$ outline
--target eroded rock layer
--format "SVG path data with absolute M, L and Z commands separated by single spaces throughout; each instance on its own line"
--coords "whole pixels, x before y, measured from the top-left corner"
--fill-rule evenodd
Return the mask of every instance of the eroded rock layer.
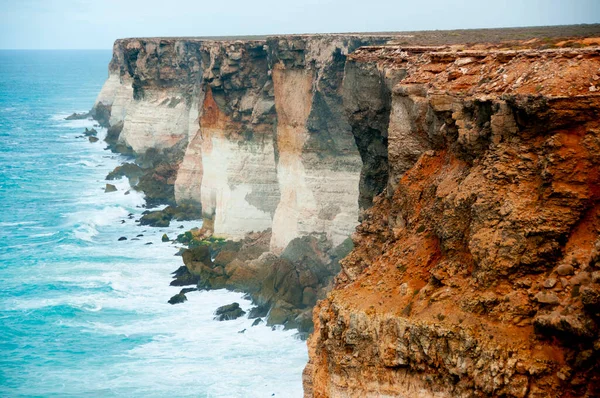
M 333 291 L 314 310 L 315 331 L 309 342 L 310 361 L 305 371 L 305 395 L 313 397 L 462 397 L 485 396 L 530 397 L 591 397 L 600 395 L 600 340 L 598 336 L 600 316 L 600 114 L 600 95 L 596 94 L 600 70 L 600 51 L 596 48 L 575 50 L 468 51 L 387 46 L 360 49 L 350 56 L 355 73 L 370 74 L 376 88 L 387 75 L 402 79 L 393 87 L 390 102 L 370 103 L 373 115 L 390 107 L 387 130 L 387 160 L 390 166 L 386 192 L 376 198 L 353 237 L 355 249 L 344 261 Z M 383 132 L 384 127 L 366 127 L 354 124 Z
M 93 110 L 97 119 L 111 127 L 108 139 L 114 149 L 136 155 L 139 162 L 151 168 L 167 161 L 176 170 L 176 179 L 163 179 L 173 186 L 165 188 L 174 196 L 173 201 L 201 205 L 206 222 L 217 236 L 241 240 L 246 234 L 273 228 L 270 250 L 279 255 L 293 239 L 312 234 L 325 234 L 334 245 L 339 245 L 348 237 L 358 222 L 359 208 L 357 200 L 362 163 L 352 130 L 345 115 L 342 93 L 345 61 L 348 53 L 363 45 L 385 43 L 391 36 L 357 35 L 324 35 L 320 36 L 285 36 L 251 40 L 173 39 L 125 39 L 116 41 L 107 81 Z

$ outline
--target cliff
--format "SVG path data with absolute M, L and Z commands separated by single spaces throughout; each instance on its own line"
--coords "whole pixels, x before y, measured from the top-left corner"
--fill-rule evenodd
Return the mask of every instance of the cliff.
M 355 250 L 345 259 L 333 290 L 314 310 L 315 331 L 309 341 L 310 361 L 305 371 L 305 396 L 324 397 L 357 397 L 380 396 L 437 397 L 502 396 L 515 397 L 591 397 L 600 394 L 600 341 L 598 335 L 600 300 L 600 205 L 600 97 L 596 91 L 600 69 L 599 48 L 542 50 L 473 50 L 454 48 L 385 47 L 361 48 L 351 55 L 346 67 L 346 73 L 381 76 L 369 82 L 370 92 L 381 92 L 387 75 L 400 79 L 391 89 L 391 100 L 385 103 L 366 97 L 362 108 L 350 102 L 352 109 L 380 116 L 367 123 L 385 125 L 383 114 L 388 110 L 387 147 L 389 174 L 385 194 L 378 197 L 354 235 Z
M 111 126 L 111 139 L 118 150 L 132 153 L 142 159 L 165 159 L 178 169 L 173 189 L 176 203 L 195 202 L 202 206 L 204 216 L 217 236 L 239 240 L 250 232 L 273 228 L 271 251 L 281 253 L 292 239 L 314 233 L 322 233 L 337 246 L 352 233 L 358 219 L 358 189 L 362 162 L 342 106 L 342 80 L 346 54 L 361 46 L 386 42 L 391 37 L 355 35 L 271 37 L 259 40 L 159 39 L 125 39 L 116 41 L 108 79 L 99 96 L 93 111 L 105 126 Z
M 91 113 L 108 130 L 107 141 L 113 150 L 133 155 L 142 170 L 137 188 L 145 191 L 149 204 L 170 203 L 169 214 L 201 208 L 204 228 L 181 235 L 180 241 L 190 244 L 172 284 L 239 290 L 249 293 L 257 306 L 249 315 L 306 332 L 314 330 L 309 342 L 310 360 L 304 374 L 306 397 L 379 396 L 442 397 L 498 396 L 529 397 L 597 395 L 600 381 L 598 328 L 600 301 L 599 137 L 600 39 L 549 38 L 599 32 L 598 26 L 549 28 L 383 34 L 308 35 L 237 38 L 145 38 L 116 40 L 108 79 Z
M 347 55 L 361 46 L 387 43 L 392 37 L 383 35 L 301 35 L 255 38 L 250 40 L 220 39 L 122 39 L 115 42 L 108 79 L 91 113 L 104 125 L 109 127 L 107 141 L 114 150 L 134 155 L 138 164 L 148 170 L 137 186 L 145 192 L 150 204 L 163 203 L 201 207 L 203 222 L 202 238 L 217 238 L 240 242 L 223 248 L 218 241 L 204 241 L 210 248 L 210 255 L 196 251 L 184 257 L 187 269 L 173 283 L 179 285 L 200 282 L 204 288 L 229 288 L 249 292 L 260 307 L 281 309 L 269 314 L 269 321 L 307 331 L 311 329 L 310 312 L 317 299 L 325 298 L 332 278 L 339 270 L 338 260 L 350 251 L 349 238 L 359 220 L 359 183 L 363 166 L 361 148 L 356 145 L 352 127 L 346 117 L 343 101 L 344 68 Z M 368 203 L 384 186 L 375 186 L 366 190 L 363 196 Z M 272 279 L 272 286 L 258 283 Z

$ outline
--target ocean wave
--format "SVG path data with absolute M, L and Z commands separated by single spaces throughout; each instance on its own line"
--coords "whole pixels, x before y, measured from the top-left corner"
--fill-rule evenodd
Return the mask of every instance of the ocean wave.
M 0 222 L 0 227 L 12 227 L 16 226 L 33 225 L 38 224 L 38 222 L 28 221 L 20 221 L 18 222 Z

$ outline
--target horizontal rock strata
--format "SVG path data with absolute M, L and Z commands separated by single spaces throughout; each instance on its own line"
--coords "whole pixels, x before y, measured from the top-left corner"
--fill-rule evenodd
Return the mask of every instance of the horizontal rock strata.
M 402 77 L 392 90 L 390 103 L 373 103 L 374 115 L 390 107 L 387 130 L 389 173 L 386 192 L 377 198 L 353 237 L 356 248 L 344 261 L 333 292 L 314 309 L 315 331 L 309 342 L 310 361 L 305 371 L 305 395 L 317 397 L 367 397 L 371 396 L 440 397 L 502 396 L 513 397 L 591 397 L 600 394 L 599 283 L 592 277 L 599 272 L 600 126 L 600 96 L 595 92 L 600 66 L 599 48 L 575 50 L 467 51 L 386 46 L 360 49 L 349 57 L 355 73 Z

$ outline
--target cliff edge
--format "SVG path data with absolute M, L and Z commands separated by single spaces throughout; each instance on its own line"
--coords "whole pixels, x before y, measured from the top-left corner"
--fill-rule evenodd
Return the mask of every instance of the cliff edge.
M 346 69 L 403 76 L 393 87 L 388 130 L 389 177 L 385 193 L 378 197 L 353 236 L 355 248 L 342 262 L 342 270 L 329 297 L 318 304 L 314 312 L 315 331 L 309 341 L 310 361 L 305 371 L 305 397 L 462 397 L 485 396 L 530 397 L 591 397 L 600 395 L 600 341 L 597 336 L 600 317 L 600 140 L 599 49 L 504 50 L 386 46 L 359 49 L 351 55 Z

